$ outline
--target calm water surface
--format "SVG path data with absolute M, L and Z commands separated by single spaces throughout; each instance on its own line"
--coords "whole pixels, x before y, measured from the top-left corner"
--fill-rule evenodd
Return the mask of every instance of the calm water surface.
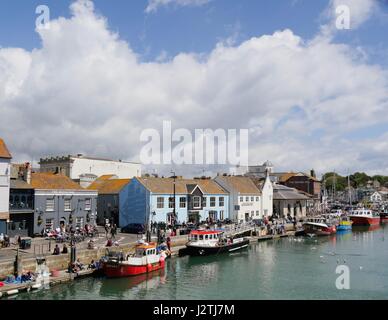
M 184 299 L 203 300 L 220 299 L 369 299 L 388 299 L 388 226 L 381 226 L 375 230 L 359 229 L 329 237 L 312 239 L 300 238 L 288 238 L 254 244 L 248 249 L 238 253 L 207 257 L 186 257 L 169 260 L 165 271 L 133 278 L 117 279 L 89 278 L 54 287 L 49 290 L 19 295 L 14 299 L 43 299 L 47 300 L 80 299 Z M 336 290 L 335 282 L 338 275 L 335 271 L 338 264 L 346 264 L 350 269 L 350 290 Z

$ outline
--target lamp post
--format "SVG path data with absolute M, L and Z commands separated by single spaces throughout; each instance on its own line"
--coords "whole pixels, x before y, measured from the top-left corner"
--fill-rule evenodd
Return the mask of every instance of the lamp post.
M 172 171 L 170 172 L 173 173 L 173 220 L 175 226 L 176 212 L 176 173 Z

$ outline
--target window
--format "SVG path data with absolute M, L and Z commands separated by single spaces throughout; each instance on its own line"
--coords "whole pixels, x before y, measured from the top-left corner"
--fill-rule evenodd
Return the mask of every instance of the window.
M 64 202 L 64 211 L 71 211 L 71 199 L 65 199 Z
M 85 198 L 85 210 L 91 210 L 91 206 L 92 200 L 91 198 L 87 198 L 86 200 Z
M 174 208 L 175 206 L 175 202 L 174 199 L 175 201 L 174 197 L 169 197 L 169 208 Z
M 251 197 L 251 202 L 254 202 L 254 197 Z
M 259 216 L 259 211 L 256 211 L 256 216 Z
M 157 208 L 159 209 L 163 209 L 164 207 L 164 198 L 162 197 L 158 197 L 157 200 Z
M 194 196 L 193 199 L 193 208 L 200 208 L 201 204 L 201 198 L 198 196 Z
M 224 207 L 224 197 L 220 197 L 219 200 L 219 205 L 220 207 Z
M 84 222 L 84 218 L 82 217 L 77 217 L 76 220 L 76 227 L 83 228 L 84 224 L 83 226 Z
M 54 226 L 54 219 L 46 219 L 46 223 L 45 226 L 46 224 L 46 229 L 53 230 Z
M 245 200 L 247 202 L 249 202 L 249 197 L 246 197 Z
M 259 202 L 259 197 L 256 197 L 256 202 Z
M 53 198 L 49 199 L 46 199 L 46 211 L 54 211 L 55 203 L 55 199 Z
M 240 202 L 243 202 L 244 201 L 243 197 L 240 197 Z
M 202 200 L 202 207 L 207 207 L 207 197 L 203 197 Z
M 210 207 L 215 207 L 216 205 L 216 198 L 214 197 L 210 197 Z
M 179 204 L 180 208 L 186 208 L 186 198 L 184 197 L 180 197 L 180 206 Z

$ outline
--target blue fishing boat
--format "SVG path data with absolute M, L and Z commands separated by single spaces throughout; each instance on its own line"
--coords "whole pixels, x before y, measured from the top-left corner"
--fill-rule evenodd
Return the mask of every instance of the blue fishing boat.
M 339 222 L 339 224 L 337 226 L 337 231 L 340 231 L 351 230 L 352 228 L 353 221 L 347 216 L 341 216 Z

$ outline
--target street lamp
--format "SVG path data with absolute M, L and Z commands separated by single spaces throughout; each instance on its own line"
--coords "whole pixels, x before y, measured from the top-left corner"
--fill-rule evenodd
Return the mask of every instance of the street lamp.
M 176 212 L 176 173 L 173 171 L 170 172 L 173 174 L 173 222 L 175 223 L 173 223 L 175 226 Z

